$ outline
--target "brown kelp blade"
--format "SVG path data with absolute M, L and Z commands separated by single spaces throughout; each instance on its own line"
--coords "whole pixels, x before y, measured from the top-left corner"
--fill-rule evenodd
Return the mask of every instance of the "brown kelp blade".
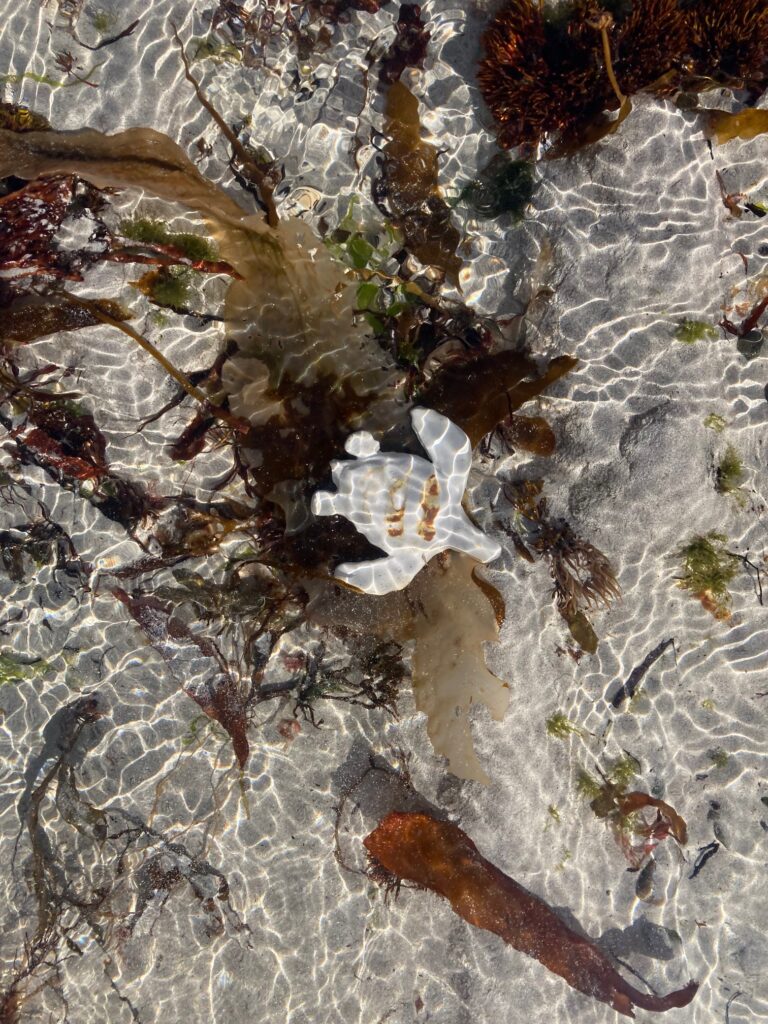
M 447 363 L 438 369 L 419 397 L 419 404 L 431 408 L 447 416 L 467 433 L 473 446 L 510 414 L 575 367 L 578 361 L 572 356 L 558 356 L 548 363 L 543 373 L 539 375 L 534 360 L 521 352 L 503 351 L 482 356 L 470 362 L 459 361 Z
M 752 108 L 733 113 L 719 110 L 708 111 L 705 115 L 706 134 L 709 139 L 719 144 L 723 144 L 737 138 L 744 140 L 749 140 L 768 132 L 768 110 Z
M 472 840 L 455 824 L 438 820 L 426 814 L 391 812 L 363 842 L 376 864 L 400 881 L 411 881 L 448 899 L 456 913 L 474 926 L 491 931 L 522 952 L 535 958 L 582 993 L 610 1005 L 620 1013 L 633 1018 L 633 1006 L 657 1012 L 687 1005 L 694 997 L 699 984 L 692 981 L 683 988 L 662 997 L 638 991 L 622 978 L 606 954 L 587 938 L 571 930 L 550 907 L 482 857 Z

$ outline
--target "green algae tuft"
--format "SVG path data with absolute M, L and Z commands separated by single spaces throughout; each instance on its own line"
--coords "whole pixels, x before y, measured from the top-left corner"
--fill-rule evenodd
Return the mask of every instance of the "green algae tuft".
M 740 561 L 736 555 L 726 549 L 728 538 L 723 534 L 712 531 L 706 535 L 696 535 L 678 551 L 678 557 L 681 558 L 684 575 L 678 578 L 678 586 L 689 591 L 701 600 L 702 604 L 718 619 L 725 619 L 730 617 L 731 596 L 727 586 L 739 571 Z
M 705 427 L 712 430 L 717 433 L 721 433 L 725 430 L 727 423 L 723 417 L 713 412 L 704 419 L 703 423 Z
M 192 232 L 170 232 L 161 219 L 142 216 L 135 216 L 121 220 L 118 231 L 127 239 L 148 245 L 171 246 L 179 250 L 189 259 L 194 262 L 205 261 L 214 262 L 219 258 L 215 245 L 205 238 Z
M 546 720 L 546 727 L 548 735 L 557 739 L 564 739 L 574 733 L 580 734 L 581 732 L 578 726 L 573 724 L 562 711 L 557 711 Z
M 745 471 L 741 458 L 733 445 L 729 444 L 716 469 L 716 490 L 722 494 L 727 494 L 734 498 L 739 506 L 743 507 L 748 499 L 741 486 L 745 477 Z
M 716 340 L 718 337 L 718 331 L 714 326 L 704 321 L 688 320 L 684 320 L 678 326 L 674 333 L 674 338 L 679 342 L 690 345 L 700 341 L 709 340 Z

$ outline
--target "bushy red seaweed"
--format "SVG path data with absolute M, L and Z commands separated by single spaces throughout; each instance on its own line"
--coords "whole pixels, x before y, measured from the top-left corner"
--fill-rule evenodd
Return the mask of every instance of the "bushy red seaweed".
M 631 108 L 627 97 L 641 91 L 666 96 L 682 91 L 698 92 L 721 85 L 748 89 L 754 99 L 763 91 L 768 80 L 768 6 L 761 0 L 638 0 L 622 5 L 594 0 L 575 0 L 550 16 L 536 0 L 510 0 L 494 18 L 484 36 L 486 55 L 479 65 L 478 78 L 483 95 L 499 126 L 499 142 L 502 147 L 535 146 L 543 137 L 559 134 L 569 141 L 559 152 L 569 152 L 614 130 Z M 621 110 L 615 121 L 605 120 L 604 112 Z

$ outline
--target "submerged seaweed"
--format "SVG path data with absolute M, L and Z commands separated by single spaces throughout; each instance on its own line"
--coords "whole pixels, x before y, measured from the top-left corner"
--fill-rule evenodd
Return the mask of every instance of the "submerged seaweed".
M 606 954 L 590 940 L 570 929 L 549 906 L 482 857 L 473 842 L 457 825 L 423 813 L 391 812 L 363 842 L 380 877 L 391 882 L 412 882 L 447 899 L 457 914 L 474 926 L 491 931 L 515 948 L 536 959 L 578 991 L 607 1004 L 628 1017 L 634 1017 L 633 1005 L 652 1011 L 663 1011 L 690 1003 L 699 986 L 694 982 L 664 997 L 642 993 L 625 981 Z
M 602 605 L 607 607 L 620 597 L 621 591 L 612 565 L 603 553 L 593 545 L 579 537 L 567 522 L 549 518 L 546 498 L 542 496 L 543 484 L 539 481 L 525 481 L 505 485 L 504 492 L 514 511 L 513 525 L 501 524 L 511 537 L 519 554 L 531 562 L 536 556 L 544 558 L 549 564 L 556 607 L 568 625 L 572 635 L 582 649 L 589 653 L 596 652 L 598 639 L 585 613 Z
M 402 231 L 405 248 L 426 266 L 438 269 L 450 283 L 458 286 L 458 276 L 463 262 L 456 252 L 462 237 L 451 221 L 451 211 L 438 190 L 438 150 L 422 139 L 416 98 L 398 79 L 388 88 L 386 99 L 386 133 L 389 139 L 382 151 L 383 159 L 380 175 L 373 181 L 373 198 L 380 210 Z
M 472 210 L 482 217 L 495 218 L 504 214 L 511 214 L 514 221 L 518 222 L 522 220 L 536 190 L 538 183 L 532 162 L 527 160 L 510 160 L 503 156 L 496 156 L 480 174 L 478 178 L 463 188 L 459 200 L 467 203 Z
M 716 467 L 715 474 L 716 480 L 715 485 L 718 492 L 722 494 L 728 494 L 734 499 L 739 507 L 745 507 L 748 497 L 741 486 L 745 478 L 745 469 L 741 458 L 733 445 L 729 444 Z
M 682 90 L 694 93 L 721 85 L 749 89 L 755 97 L 764 89 L 768 76 L 768 10 L 762 0 L 689 0 L 635 0 L 630 4 L 609 4 L 609 11 L 594 0 L 575 0 L 551 14 L 533 0 L 510 0 L 495 17 L 484 36 L 486 55 L 479 67 L 478 77 L 484 97 L 500 126 L 499 141 L 504 148 L 521 145 L 532 149 L 543 137 L 559 134 L 564 143 L 558 152 L 566 152 L 613 132 L 630 110 L 629 96 L 642 90 L 666 97 Z M 604 112 L 619 110 L 618 116 L 610 121 Z
M 705 608 L 718 619 L 726 619 L 730 617 L 731 596 L 727 586 L 739 572 L 740 560 L 737 555 L 727 550 L 726 544 L 728 539 L 724 534 L 713 531 L 705 535 L 696 535 L 677 552 L 682 562 L 684 575 L 678 578 L 678 586 L 689 591 L 700 599 Z
M 606 820 L 630 865 L 630 870 L 639 871 L 652 855 L 659 842 L 671 835 L 681 846 L 687 843 L 687 826 L 681 816 L 665 801 L 639 791 L 628 792 L 628 787 L 640 771 L 640 765 L 636 758 L 626 754 L 611 763 L 605 773 L 598 768 L 600 781 L 584 769 L 579 770 L 576 781 L 577 792 L 590 801 L 590 807 L 597 817 Z M 649 807 L 654 813 L 653 820 L 649 822 L 639 813 Z

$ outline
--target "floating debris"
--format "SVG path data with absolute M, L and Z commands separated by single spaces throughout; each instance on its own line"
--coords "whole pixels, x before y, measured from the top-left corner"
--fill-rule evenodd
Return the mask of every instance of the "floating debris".
M 493 561 L 501 552 L 500 544 L 492 541 L 471 523 L 463 509 L 462 502 L 472 459 L 469 439 L 463 431 L 444 416 L 430 409 L 414 409 L 410 412 L 413 428 L 429 457 L 429 461 L 418 456 L 380 452 L 380 446 L 370 433 L 361 431 L 348 438 L 345 447 L 355 461 L 336 461 L 330 466 L 337 492 L 317 492 L 312 499 L 312 510 L 316 516 L 341 515 L 350 520 L 369 541 L 386 552 L 387 557 L 356 563 L 343 563 L 336 568 L 334 576 L 349 585 L 370 594 L 385 594 L 404 588 L 433 556 L 447 550 L 462 552 L 479 561 Z

